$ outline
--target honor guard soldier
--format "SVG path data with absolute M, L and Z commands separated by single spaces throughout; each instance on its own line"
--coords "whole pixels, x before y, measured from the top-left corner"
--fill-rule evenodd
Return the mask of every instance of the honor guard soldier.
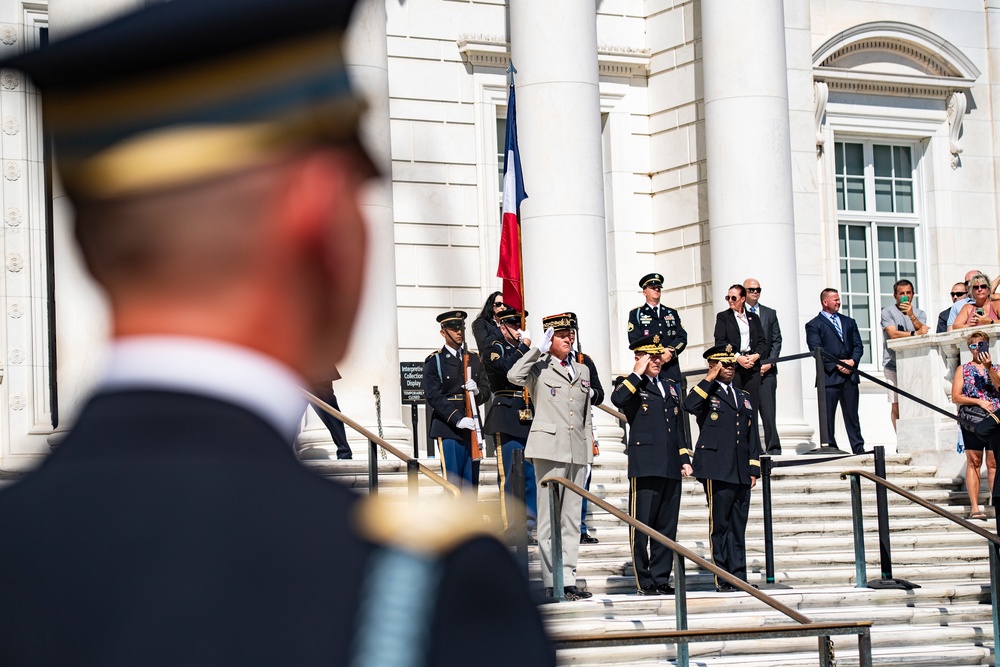
M 732 386 L 736 363 L 732 345 L 716 345 L 703 353 L 710 366 L 706 377 L 695 386 L 684 400 L 683 408 L 696 416 L 700 432 L 694 454 L 694 474 L 704 484 L 709 505 L 710 516 L 712 557 L 715 564 L 740 579 L 746 581 L 745 536 L 752 490 L 760 473 L 758 458 L 759 442 L 757 423 L 748 393 Z M 716 577 L 716 591 L 726 592 L 738 590 Z
M 423 373 L 425 400 L 430 412 L 430 437 L 436 438 L 448 480 L 457 486 L 475 491 L 478 487 L 480 453 L 472 441 L 482 433 L 477 406 L 483 404 L 491 395 L 480 357 L 475 353 L 469 352 L 465 344 L 465 324 L 467 312 L 459 310 L 443 312 L 436 318 L 441 327 L 440 332 L 445 342 L 442 348 L 426 358 Z
M 651 273 L 644 276 L 639 283 L 646 300 L 645 304 L 630 311 L 628 318 L 627 331 L 630 344 L 643 337 L 659 334 L 664 351 L 664 362 L 660 376 L 666 378 L 678 386 L 681 378 L 678 357 L 687 345 L 687 334 L 682 325 L 680 316 L 676 310 L 660 304 L 662 286 L 664 281 L 662 274 Z
M 0 666 L 130 665 L 395 665 L 552 667 L 556 660 L 523 577 L 506 547 L 482 534 L 482 523 L 455 506 L 386 504 L 324 479 L 295 459 L 293 444 L 306 405 L 301 388 L 326 379 L 347 350 L 364 289 L 368 235 L 362 211 L 366 183 L 378 173 L 358 136 L 365 103 L 351 82 L 343 48 L 354 1 L 337 0 L 176 0 L 122 3 L 138 9 L 29 51 L 23 39 L 3 49 L 3 72 L 18 71 L 40 95 L 44 130 L 75 218 L 72 233 L 85 267 L 108 296 L 111 336 L 105 371 L 58 446 L 40 466 L 0 492 Z M 471 619 L 519 638 L 484 650 L 479 633 L 454 631 Z M 303 567 L 305 554 L 323 567 Z M 61 321 L 59 336 L 75 333 Z
M 498 461 L 498 480 L 503 498 L 501 508 L 504 533 L 508 539 L 512 539 L 513 499 L 513 480 L 511 476 L 511 468 L 514 451 L 519 450 L 523 452 L 527 441 L 532 418 L 531 402 L 525 400 L 525 389 L 510 382 L 506 376 L 513 364 L 529 351 L 531 343 L 530 332 L 521 330 L 522 317 L 519 311 L 507 308 L 498 313 L 499 329 L 502 337 L 493 341 L 483 350 L 483 359 L 492 394 L 492 404 L 487 416 L 483 431 L 495 438 Z M 537 492 L 534 466 L 526 458 L 524 465 L 526 516 L 530 543 L 530 533 L 535 529 L 537 513 Z
M 692 474 L 689 451 L 683 436 L 680 412 L 680 398 L 674 384 L 659 380 L 663 349 L 658 333 L 638 339 L 629 348 L 634 351 L 635 365 L 631 375 L 616 378 L 611 400 L 626 415 L 629 425 L 627 452 L 630 483 L 630 515 L 671 539 L 676 541 L 682 479 Z M 637 588 L 640 595 L 674 594 L 669 582 L 674 552 L 658 542 L 650 540 L 643 532 L 630 528 L 630 537 Z

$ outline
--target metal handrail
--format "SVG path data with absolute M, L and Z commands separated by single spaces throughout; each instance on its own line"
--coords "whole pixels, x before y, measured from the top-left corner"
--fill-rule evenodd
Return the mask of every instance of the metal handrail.
M 867 586 L 863 522 L 860 478 L 863 477 L 942 517 L 987 540 L 989 547 L 990 579 L 992 614 L 994 637 L 1000 637 L 1000 619 L 998 595 L 1000 588 L 1000 537 L 949 512 L 910 492 L 882 478 L 863 470 L 846 470 L 839 475 L 842 480 L 851 477 L 851 487 L 854 533 L 857 588 Z M 888 520 L 886 512 L 886 524 Z
M 646 640 L 661 636 L 677 640 L 677 664 L 681 667 L 688 667 L 690 660 L 688 642 L 711 640 L 697 636 L 699 631 L 690 631 L 687 627 L 686 583 L 684 559 L 690 560 L 740 590 L 744 591 L 780 613 L 808 627 L 794 626 L 794 631 L 819 638 L 820 667 L 833 667 L 833 647 L 830 634 L 858 634 L 859 659 L 861 667 L 871 667 L 871 648 L 869 631 L 863 623 L 855 626 L 844 625 L 839 627 L 854 627 L 854 632 L 829 631 L 806 616 L 780 602 L 704 559 L 697 554 L 630 516 L 593 494 L 563 477 L 549 477 L 540 482 L 541 486 L 548 487 L 551 494 L 551 509 L 552 541 L 551 550 L 553 581 L 553 595 L 558 600 L 564 599 L 560 517 L 562 501 L 557 486 L 568 489 L 670 549 L 674 553 L 675 591 L 675 614 L 677 629 L 674 633 L 645 634 Z M 628 643 L 638 643 L 638 639 L 633 637 Z M 622 633 L 621 638 L 626 639 L 628 633 Z M 597 641 L 582 638 L 578 641 Z M 614 640 L 612 636 L 604 640 Z M 726 634 L 732 631 L 721 631 Z
M 412 474 L 422 474 L 457 498 L 461 495 L 461 490 L 446 479 L 426 466 L 359 424 L 303 388 L 302 393 L 313 405 L 329 414 L 368 439 L 370 446 L 377 445 L 397 458 L 407 463 L 408 471 Z M 369 466 L 369 476 L 377 476 L 377 467 L 373 470 L 372 461 L 370 457 Z M 411 483 L 411 490 L 415 487 Z
M 1000 546 L 1000 537 L 977 525 L 965 520 L 951 512 L 947 511 L 908 491 L 865 470 L 848 470 L 840 473 L 840 479 L 845 480 L 849 474 L 863 477 L 880 485 L 954 523 L 986 539 L 995 545 Z
M 829 638 L 833 635 L 858 635 L 859 667 L 872 667 L 871 642 L 870 630 L 874 621 L 865 621 L 812 623 L 808 625 L 772 625 L 761 627 L 716 630 L 710 629 L 666 631 L 639 631 L 594 635 L 565 635 L 552 639 L 556 649 L 611 647 L 653 643 L 677 642 L 680 647 L 680 642 L 735 641 L 757 639 L 777 639 L 814 636 L 820 639 L 820 667 L 834 667 L 833 645 Z M 678 664 L 689 664 L 681 661 L 679 648 L 678 653 Z
M 615 409 L 609 406 L 602 404 L 594 406 L 614 417 L 621 422 L 626 422 L 627 420 L 626 416 L 622 413 Z
M 814 621 L 795 610 L 782 604 L 749 584 L 703 558 L 694 552 L 656 531 L 567 479 L 562 477 L 550 477 L 542 480 L 541 485 L 547 487 L 553 484 L 559 484 L 585 498 L 626 523 L 667 547 L 676 554 L 694 562 L 739 589 L 748 593 L 779 612 L 801 623 L 808 624 Z M 553 573 L 562 571 L 561 563 L 555 563 L 556 558 L 561 560 L 561 552 L 557 554 L 553 547 Z M 553 527 L 553 536 L 559 532 Z M 677 587 L 678 593 L 681 587 Z

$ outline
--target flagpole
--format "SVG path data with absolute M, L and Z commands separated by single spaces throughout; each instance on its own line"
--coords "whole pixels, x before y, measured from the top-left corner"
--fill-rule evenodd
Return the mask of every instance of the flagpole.
M 519 271 L 518 284 L 521 300 L 521 331 L 526 330 L 526 298 L 524 278 L 520 209 L 519 201 L 516 208 L 517 230 L 518 264 Z M 511 60 L 507 69 L 509 87 L 512 89 L 514 85 L 514 75 L 517 71 Z M 525 411 L 529 411 L 530 399 L 530 393 L 526 385 L 522 390 L 522 395 Z

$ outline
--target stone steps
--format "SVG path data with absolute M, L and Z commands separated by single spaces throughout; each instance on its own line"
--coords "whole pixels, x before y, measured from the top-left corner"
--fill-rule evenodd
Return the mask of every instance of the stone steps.
M 856 589 L 850 483 L 838 476 L 845 469 L 873 469 L 871 456 L 773 470 L 771 481 L 776 586 L 765 586 L 761 486 L 754 489 L 747 538 L 748 579 L 784 603 L 819 621 L 872 619 L 873 663 L 880 665 L 963 667 L 993 663 L 993 633 L 989 592 L 988 548 L 983 540 L 956 525 L 890 493 L 889 508 L 894 576 L 922 586 L 911 591 Z M 591 504 L 586 524 L 600 544 L 581 546 L 577 582 L 595 594 L 591 600 L 540 607 L 553 636 L 674 628 L 674 597 L 636 595 L 627 524 Z M 689 628 L 769 627 L 787 622 L 783 616 L 746 594 L 716 594 L 711 574 L 686 563 Z M 691 665 L 709 667 L 793 667 L 818 664 L 816 639 L 803 637 L 690 644 Z M 962 517 L 968 510 L 968 499 L 962 480 L 939 475 L 933 466 L 910 466 L 906 456 L 889 456 L 886 476 L 894 483 Z M 642 645 L 559 650 L 558 661 L 565 665 L 644 665 L 673 663 L 675 646 L 653 642 Z M 702 487 L 695 479 L 684 481 L 677 539 L 685 546 L 708 558 L 708 512 Z M 627 512 L 629 486 L 623 457 L 608 456 L 595 467 L 591 491 Z M 875 581 L 880 574 L 874 483 L 864 480 L 861 487 L 868 578 Z M 367 487 L 367 461 L 323 462 L 323 473 L 349 483 L 363 493 Z M 479 499 L 485 515 L 496 515 L 499 497 L 494 459 L 482 461 Z M 380 460 L 380 491 L 389 497 L 406 497 L 405 465 Z M 834 637 L 837 666 L 858 665 L 856 636 Z M 529 549 L 529 577 L 537 595 L 541 587 L 537 548 Z M 421 496 L 441 493 L 426 481 L 421 484 Z M 984 480 L 979 500 L 986 504 L 989 491 Z M 992 531 L 996 526 L 992 517 L 980 525 Z M 806 457 L 781 457 L 798 462 Z

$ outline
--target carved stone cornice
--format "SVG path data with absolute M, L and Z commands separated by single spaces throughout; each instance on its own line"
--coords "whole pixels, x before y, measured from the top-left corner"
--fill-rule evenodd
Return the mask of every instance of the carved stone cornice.
M 631 78 L 648 76 L 650 54 L 647 49 L 610 45 L 603 45 L 598 48 L 599 75 L 604 76 Z M 503 38 L 485 35 L 464 35 L 457 40 L 457 47 L 463 61 L 475 67 L 485 67 L 506 69 L 510 62 L 510 54 L 509 45 Z
M 874 72 L 816 67 L 813 71 L 813 80 L 825 82 L 831 92 L 940 99 L 945 99 L 955 92 L 971 89 L 975 81 L 969 78 L 952 76 L 925 76 L 872 73 Z

